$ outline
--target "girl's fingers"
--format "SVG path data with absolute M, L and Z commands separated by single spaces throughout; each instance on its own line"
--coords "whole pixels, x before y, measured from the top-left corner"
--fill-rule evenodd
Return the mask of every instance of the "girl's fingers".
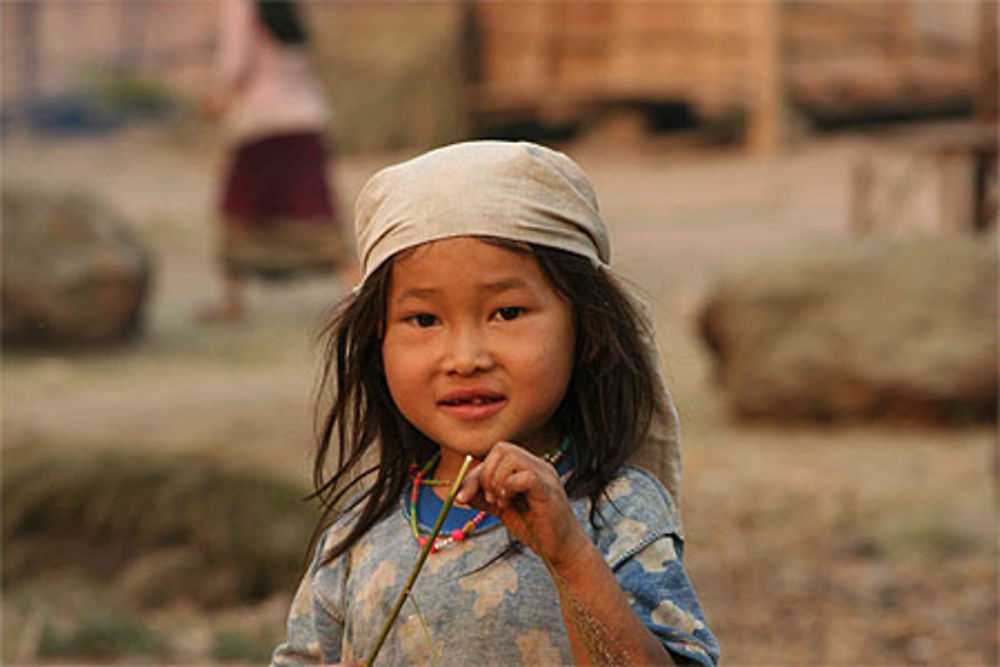
M 537 494 L 541 488 L 540 480 L 538 476 L 534 471 L 524 470 L 520 470 L 507 477 L 504 482 L 505 499 L 509 504 L 509 499 L 519 494 Z
M 479 479 L 481 491 L 487 503 L 494 504 L 496 500 L 496 490 L 494 484 L 495 471 L 498 464 L 506 455 L 504 443 L 497 443 L 490 451 L 484 460 L 480 467 L 482 470 Z
M 506 481 L 509 477 L 517 472 L 525 469 L 525 464 L 517 455 L 508 455 L 500 458 L 493 469 L 491 477 L 489 481 L 489 487 L 495 497 L 497 503 L 502 504 L 513 495 L 509 492 Z
M 524 451 L 519 447 L 505 442 L 498 442 L 490 451 L 480 466 L 481 471 L 479 481 L 481 490 L 487 503 L 496 504 L 498 497 L 498 489 L 496 485 L 498 468 L 511 458 Z
M 494 470 L 498 462 L 505 457 L 506 450 L 509 445 L 501 442 L 493 447 L 482 462 L 468 473 L 456 498 L 458 502 L 476 505 L 477 495 L 491 505 L 495 500 L 493 484 Z
M 507 507 L 515 494 L 523 492 L 530 492 L 530 488 L 515 490 L 511 489 L 507 483 L 508 479 L 513 475 L 526 471 L 535 479 L 540 479 L 540 475 L 545 473 L 541 466 L 541 461 L 528 452 L 520 448 L 512 447 L 499 458 L 492 471 L 490 482 L 495 500 L 501 507 Z
M 491 491 L 495 502 L 501 509 L 506 509 L 518 494 L 538 499 L 546 498 L 551 486 L 559 486 L 558 477 L 553 467 L 548 463 L 523 450 L 518 449 L 499 459 L 493 468 L 489 480 L 484 482 L 484 486 Z
M 493 447 L 482 463 L 470 472 L 466 477 L 457 498 L 458 502 L 477 506 L 478 495 L 485 505 L 502 508 L 509 506 L 511 498 L 520 493 L 528 494 L 540 488 L 546 475 L 555 476 L 555 471 L 552 466 L 516 445 L 500 441 Z M 518 475 L 518 480 L 513 487 L 508 480 Z
M 456 497 L 457 501 L 464 504 L 473 504 L 478 494 L 480 494 L 481 488 L 480 478 L 482 474 L 483 465 L 480 464 L 468 472 Z

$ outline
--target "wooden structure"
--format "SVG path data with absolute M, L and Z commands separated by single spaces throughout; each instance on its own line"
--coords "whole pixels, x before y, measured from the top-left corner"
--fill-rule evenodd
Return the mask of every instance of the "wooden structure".
M 610 104 L 685 104 L 702 118 L 748 118 L 748 142 L 763 152 L 781 143 L 785 113 L 804 113 L 818 118 L 868 114 L 888 110 L 913 112 L 968 108 L 978 99 L 996 99 L 996 74 L 982 76 L 982 53 L 995 53 L 996 19 L 983 18 L 995 5 L 992 0 L 522 0 L 415 0 L 411 2 L 371 2 L 364 0 L 306 2 L 324 72 L 349 137 L 380 121 L 373 108 L 400 109 L 391 122 L 427 126 L 429 118 L 441 118 L 458 132 L 469 123 L 453 120 L 461 114 L 481 126 L 495 120 L 581 121 Z M 22 108 L 27 101 L 74 90 L 88 70 L 104 69 L 136 75 L 183 94 L 199 94 L 211 85 L 216 7 L 207 0 L 86 0 L 6 0 L 0 1 L 3 111 Z M 422 142 L 425 133 L 396 129 L 386 134 Z M 447 70 L 448 87 L 433 86 Z M 378 149 L 375 139 L 363 149 Z
M 137 2 L 118 0 L 88 0 L 81 2 L 42 0 L 3 0 L 0 4 L 2 27 L 0 61 L 0 99 L 5 107 L 16 106 L 36 99 L 65 93 L 77 89 L 83 80 L 97 72 L 119 70 L 159 82 L 173 90 L 191 93 L 205 88 L 213 66 L 212 51 L 214 47 L 216 11 L 214 3 L 197 0 L 144 0 Z
M 875 0 L 826 2 L 815 0 L 672 0 L 668 2 L 624 2 L 612 0 L 580 0 L 505 3 L 485 0 L 473 4 L 473 29 L 478 66 L 474 98 L 481 114 L 503 118 L 533 114 L 556 121 L 577 118 L 596 105 L 625 102 L 686 102 L 701 116 L 747 115 L 751 142 L 761 150 L 773 149 L 780 140 L 783 110 L 790 107 L 820 116 L 855 113 L 875 109 L 937 110 L 971 105 L 976 95 L 980 7 L 978 2 L 951 3 L 922 0 Z
M 856 234 L 945 233 L 995 230 L 1000 222 L 1000 176 L 998 172 L 998 55 L 997 51 L 998 7 L 995 2 L 987 1 L 979 5 L 977 57 L 976 121 L 924 130 L 893 132 L 874 142 L 857 157 L 853 170 L 851 227 Z
M 996 124 L 966 124 L 892 133 L 874 142 L 858 155 L 853 168 L 851 229 L 855 234 L 931 234 L 966 233 L 996 229 L 998 213 L 998 137 Z

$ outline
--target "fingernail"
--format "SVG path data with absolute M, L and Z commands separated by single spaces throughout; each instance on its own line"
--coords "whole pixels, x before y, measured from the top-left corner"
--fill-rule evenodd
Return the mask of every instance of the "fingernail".
M 456 497 L 457 502 L 465 503 L 466 501 L 466 495 L 464 491 L 463 492 L 459 492 Z

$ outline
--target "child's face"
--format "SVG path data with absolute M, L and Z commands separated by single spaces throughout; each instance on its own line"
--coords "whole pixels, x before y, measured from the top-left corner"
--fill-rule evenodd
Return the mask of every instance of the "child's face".
M 549 423 L 567 388 L 573 365 L 575 339 L 571 305 L 555 291 L 534 258 L 466 236 L 428 243 L 394 260 L 387 306 L 387 325 L 382 351 L 388 385 L 397 407 L 416 428 L 441 446 L 440 473 L 447 473 L 468 452 L 481 459 L 497 441 L 511 441 L 539 453 L 557 444 Z

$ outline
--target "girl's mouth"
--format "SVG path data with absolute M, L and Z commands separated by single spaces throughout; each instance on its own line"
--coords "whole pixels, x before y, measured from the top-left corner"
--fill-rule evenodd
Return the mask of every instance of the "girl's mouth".
M 450 406 L 467 405 L 484 405 L 498 402 L 503 399 L 499 397 L 494 397 L 481 396 L 468 399 L 461 399 L 447 400 L 440 402 L 444 405 Z
M 447 414 L 456 418 L 466 420 L 480 420 L 491 416 L 500 410 L 506 403 L 507 399 L 504 395 L 490 391 L 476 390 L 461 390 L 459 391 L 451 392 L 438 401 L 439 407 Z

